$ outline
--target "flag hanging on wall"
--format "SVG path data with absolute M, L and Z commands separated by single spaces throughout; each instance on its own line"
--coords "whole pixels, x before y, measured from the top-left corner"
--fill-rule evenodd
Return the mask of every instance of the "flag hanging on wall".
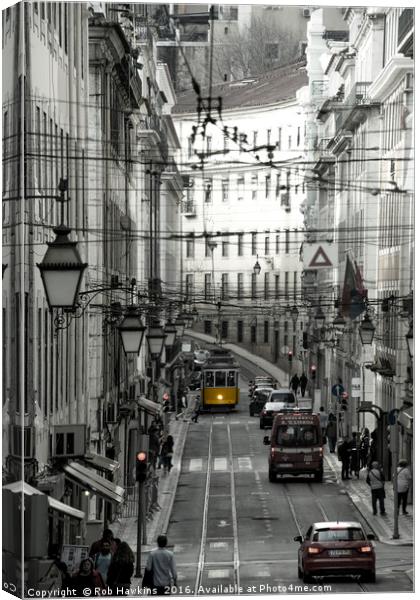
M 353 320 L 363 313 L 366 307 L 367 291 L 364 286 L 360 271 L 355 261 L 347 253 L 346 258 L 346 265 L 345 272 L 342 295 L 342 315 Z

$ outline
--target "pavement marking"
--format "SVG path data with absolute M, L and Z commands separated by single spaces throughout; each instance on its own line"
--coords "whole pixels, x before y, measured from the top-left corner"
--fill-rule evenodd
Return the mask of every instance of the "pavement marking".
M 189 470 L 190 471 L 202 471 L 203 467 L 203 459 L 199 458 L 194 458 L 196 459 L 190 459 Z
M 219 549 L 228 548 L 228 543 L 226 542 L 210 542 L 209 547 L 210 545 L 210 549 Z
M 214 458 L 213 466 L 213 470 L 216 471 L 226 471 L 227 469 L 227 459 L 222 457 L 223 458 Z
M 250 457 L 241 457 L 237 459 L 238 461 L 238 466 L 240 471 L 248 470 L 252 470 L 252 465 Z
M 213 569 L 208 571 L 208 578 L 211 579 L 225 579 L 230 577 L 230 570 L 228 569 Z
M 263 569 L 259 571 L 256 574 L 257 577 L 267 577 L 267 578 L 271 577 L 271 573 L 269 569 Z

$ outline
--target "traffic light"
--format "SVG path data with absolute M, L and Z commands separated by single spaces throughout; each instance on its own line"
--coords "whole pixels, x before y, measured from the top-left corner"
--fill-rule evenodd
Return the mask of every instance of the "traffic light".
M 314 380 L 316 379 L 316 366 L 314 365 L 312 365 L 310 371 L 311 379 Z
M 303 349 L 308 349 L 308 335 L 307 331 L 303 331 L 302 338 L 302 345 Z
M 168 393 L 164 393 L 163 396 L 163 412 L 166 413 L 170 411 L 170 397 Z
M 347 392 L 343 392 L 340 397 L 340 402 L 341 410 L 343 411 L 347 411 L 348 407 L 348 394 Z
M 136 455 L 136 481 L 141 482 L 141 483 L 145 481 L 147 477 L 148 463 L 147 451 L 139 451 Z
M 293 357 L 293 353 L 294 352 L 290 351 L 288 353 L 288 361 L 291 362 L 292 362 Z

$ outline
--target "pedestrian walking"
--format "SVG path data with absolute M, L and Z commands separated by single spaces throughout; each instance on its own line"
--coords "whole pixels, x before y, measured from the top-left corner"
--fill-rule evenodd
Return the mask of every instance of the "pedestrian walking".
M 328 423 L 328 416 L 323 406 L 322 407 L 321 405 L 319 414 L 321 430 L 323 441 L 323 445 L 326 441 L 325 439 L 326 435 L 326 430 Z
M 164 443 L 162 448 L 163 460 L 163 464 L 164 470 L 169 473 L 172 467 L 172 461 L 174 444 L 174 440 L 172 436 L 168 435 Z
M 350 465 L 350 473 L 355 475 L 359 479 L 360 463 L 359 446 L 357 438 L 357 432 L 352 432 L 352 438 L 349 443 Z
M 300 380 L 299 376 L 295 373 L 290 382 L 290 387 L 296 395 L 300 384 Z
M 409 490 L 412 484 L 412 476 L 411 469 L 409 468 L 407 460 L 401 459 L 398 464 L 397 471 L 397 482 L 398 504 L 398 513 L 402 503 L 402 510 L 404 515 L 408 515 L 407 509 L 407 505 L 408 497 Z
M 341 476 L 342 480 L 346 480 L 350 479 L 349 474 L 350 461 L 349 450 L 349 441 L 347 437 L 345 437 L 341 444 L 338 447 L 338 459 L 342 462 Z
M 89 553 L 89 556 L 92 557 L 101 551 L 102 546 L 103 542 L 107 542 L 110 544 L 111 552 L 114 553 L 117 549 L 117 545 L 114 539 L 113 532 L 109 529 L 104 529 L 102 536 L 102 538 L 92 543 Z
M 367 465 L 370 469 L 373 462 L 377 462 L 378 457 L 377 436 L 377 431 L 375 430 L 371 432 L 370 437 L 371 438 L 369 451 L 368 456 Z
M 301 396 L 304 397 L 308 381 L 308 379 L 304 373 L 303 372 L 300 378 L 300 384 Z
M 93 557 L 94 566 L 95 570 L 99 572 L 105 584 L 107 583 L 107 578 L 108 572 L 113 556 L 111 552 L 111 546 L 109 541 L 103 541 L 101 551 Z
M 360 462 L 361 468 L 366 468 L 368 463 L 368 459 L 370 444 L 370 440 L 369 429 L 365 428 L 364 429 L 361 436 L 360 445 Z
M 328 417 L 328 421 L 326 431 L 326 436 L 328 441 L 329 449 L 330 453 L 335 453 L 335 449 L 337 440 L 337 430 L 336 417 L 331 412 Z
M 108 574 L 107 584 L 112 590 L 113 595 L 125 595 L 125 590 L 130 589 L 131 580 L 134 570 L 134 555 L 129 545 L 123 541 L 120 544 L 114 556 L 109 567 Z
M 198 422 L 198 418 L 200 414 L 200 409 L 201 399 L 199 395 L 197 395 L 195 401 L 195 403 L 191 420 L 196 423 Z
M 159 535 L 157 539 L 157 548 L 151 551 L 147 560 L 146 569 L 143 580 L 143 586 L 152 588 L 152 595 L 169 595 L 173 586 L 177 586 L 177 574 L 175 561 L 173 553 L 166 548 L 168 539 L 165 535 Z M 146 582 L 151 579 L 150 587 Z
M 101 576 L 94 568 L 92 559 L 90 557 L 82 560 L 79 566 L 78 572 L 70 579 L 69 586 L 72 592 L 72 595 L 76 597 L 95 596 L 95 589 L 103 590 L 105 586 Z
M 377 515 L 377 504 L 379 500 L 380 514 L 382 515 L 386 515 L 384 502 L 385 496 L 385 477 L 381 468 L 377 461 L 373 461 L 371 466 L 368 471 L 366 482 L 370 486 L 371 490 L 372 503 L 373 515 Z

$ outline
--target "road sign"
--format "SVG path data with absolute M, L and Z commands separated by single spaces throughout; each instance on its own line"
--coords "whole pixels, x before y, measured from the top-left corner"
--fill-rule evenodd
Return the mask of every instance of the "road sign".
M 303 257 L 304 269 L 309 269 L 307 270 L 316 269 L 329 268 L 338 266 L 338 244 L 318 243 L 315 244 L 303 243 Z
M 351 383 L 351 389 L 352 397 L 355 398 L 360 398 L 361 396 L 361 379 L 357 377 L 356 378 L 352 378 Z
M 332 388 L 331 392 L 333 396 L 339 397 L 344 391 L 344 386 L 341 384 L 336 384 L 332 386 Z

